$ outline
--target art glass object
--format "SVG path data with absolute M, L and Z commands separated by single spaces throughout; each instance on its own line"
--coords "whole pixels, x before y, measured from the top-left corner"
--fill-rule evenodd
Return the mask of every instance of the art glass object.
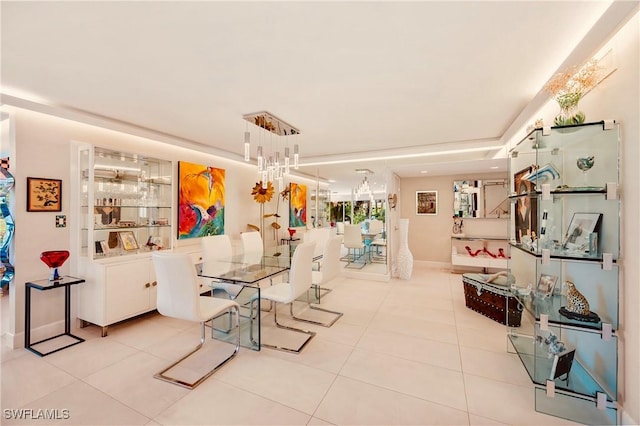
M 583 184 L 587 187 L 587 172 L 594 166 L 595 160 L 595 156 L 583 156 L 577 158 L 576 163 L 577 167 L 583 172 Z
M 0 288 L 8 286 L 15 276 L 15 270 L 13 265 L 11 264 L 9 252 L 14 233 L 15 227 L 14 221 L 12 217 L 7 199 L 9 192 L 13 188 L 15 181 L 13 176 L 5 167 L 0 167 L 0 212 L 3 222 L 2 238 L 0 240 L 0 265 L 4 268 L 4 272 L 0 281 Z
M 63 250 L 59 250 L 57 251 L 46 251 L 41 253 L 40 259 L 50 268 L 50 272 L 49 281 L 58 281 L 61 277 L 58 270 L 65 262 L 69 257 L 69 251 Z

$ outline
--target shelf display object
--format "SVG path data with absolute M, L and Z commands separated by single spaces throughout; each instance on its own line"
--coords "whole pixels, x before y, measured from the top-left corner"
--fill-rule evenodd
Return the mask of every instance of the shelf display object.
M 504 237 L 479 237 L 466 236 L 463 234 L 452 234 L 451 241 L 451 263 L 453 267 L 474 267 L 483 268 L 484 272 L 489 268 L 502 269 L 506 269 L 508 265 L 509 249 L 508 239 Z
M 617 424 L 618 375 L 619 269 L 620 201 L 618 197 L 620 127 L 613 120 L 572 126 L 535 129 L 512 149 L 510 155 L 510 246 L 509 272 L 516 279 L 510 290 L 525 309 L 521 327 L 509 327 L 510 348 L 515 350 L 535 385 L 535 410 L 585 424 Z
M 79 217 L 72 222 L 79 224 L 74 252 L 80 253 L 72 269 L 73 273 L 86 278 L 86 284 L 79 289 L 78 317 L 85 326 L 88 322 L 102 327 L 102 335 L 106 336 L 109 325 L 156 309 L 156 283 L 151 256 L 152 251 L 172 249 L 174 232 L 172 224 L 173 162 L 130 153 L 111 150 L 78 143 L 75 162 L 78 172 L 77 186 L 78 200 L 73 202 L 77 207 Z

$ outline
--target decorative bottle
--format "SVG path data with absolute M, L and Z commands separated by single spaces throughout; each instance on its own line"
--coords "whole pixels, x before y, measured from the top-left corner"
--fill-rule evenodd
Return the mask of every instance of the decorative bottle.
M 409 219 L 399 219 L 399 248 L 397 258 L 397 266 L 399 278 L 404 280 L 408 280 L 411 278 L 413 266 L 413 256 L 408 245 L 408 231 Z

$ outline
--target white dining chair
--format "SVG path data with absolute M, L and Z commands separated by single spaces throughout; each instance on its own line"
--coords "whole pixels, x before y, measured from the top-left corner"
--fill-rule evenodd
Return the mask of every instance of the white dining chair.
M 235 356 L 239 350 L 240 344 L 239 321 L 239 307 L 237 303 L 231 300 L 200 295 L 200 289 L 198 276 L 190 255 L 185 253 L 158 252 L 151 255 L 157 282 L 157 310 L 161 315 L 201 323 L 201 333 L 200 344 L 193 350 L 166 368 L 153 376 L 155 378 L 187 388 L 192 389 L 196 387 Z M 205 342 L 205 324 L 220 316 L 235 314 L 235 328 L 237 336 L 234 349 L 232 353 L 195 381 L 189 381 L 164 374 L 172 369 L 202 348 Z
M 327 241 L 323 249 L 323 259 L 322 268 L 318 271 L 312 271 L 312 287 L 314 288 L 316 298 L 320 304 L 320 295 L 321 291 L 330 292 L 331 288 L 321 287 L 321 286 L 328 283 L 333 280 L 339 275 L 340 267 L 340 258 L 341 238 L 336 235 Z M 336 315 L 329 323 L 326 323 L 294 316 L 291 312 L 293 318 L 299 320 L 327 327 L 331 327 L 339 318 L 343 316 L 343 313 L 326 309 L 310 303 L 307 293 L 307 302 L 311 310 L 312 309 Z
M 201 238 L 202 264 L 202 269 L 201 274 L 204 280 L 208 280 L 211 291 L 213 297 L 216 290 L 224 292 L 230 300 L 235 300 L 243 287 L 237 284 L 226 282 L 220 279 L 208 278 L 222 275 L 230 271 L 232 266 L 231 260 L 233 256 L 233 251 L 231 241 L 228 235 L 215 235 L 211 236 L 206 236 Z M 214 328 L 218 331 L 228 333 L 232 327 L 232 318 L 229 314 L 229 324 L 227 329 Z
M 361 268 L 365 266 L 364 260 L 363 258 L 365 245 L 362 239 L 362 234 L 360 225 L 345 225 L 345 230 L 343 242 L 344 247 L 348 249 L 348 254 L 346 259 L 348 263 L 347 263 L 346 267 L 352 267 L 349 265 L 355 264 L 361 257 L 363 261 L 359 267 Z
M 300 243 L 295 249 L 291 263 L 288 281 L 276 284 L 261 290 L 259 298 L 257 293 L 252 297 L 250 307 L 250 338 L 253 344 L 288 352 L 300 353 L 310 340 L 315 336 L 315 332 L 288 326 L 278 323 L 277 316 L 277 304 L 290 304 L 290 312 L 293 317 L 293 305 L 296 299 L 308 292 L 312 284 L 312 260 L 315 247 L 315 242 Z M 274 321 L 278 328 L 287 330 L 307 335 L 303 343 L 297 348 L 293 348 L 275 345 L 262 342 L 255 342 L 253 335 L 253 316 L 254 304 L 259 303 L 260 299 L 267 300 L 273 305 Z
M 231 267 L 231 261 L 233 254 L 231 241 L 228 235 L 203 236 L 201 240 L 202 258 L 202 276 L 207 277 L 219 276 L 230 271 Z M 211 286 L 212 290 L 220 290 L 227 294 L 228 298 L 235 299 L 243 286 L 228 283 L 218 279 L 211 279 Z
M 241 240 L 243 263 L 252 264 L 260 263 L 264 254 L 264 247 L 262 238 L 260 233 L 256 231 L 247 232 L 241 233 Z

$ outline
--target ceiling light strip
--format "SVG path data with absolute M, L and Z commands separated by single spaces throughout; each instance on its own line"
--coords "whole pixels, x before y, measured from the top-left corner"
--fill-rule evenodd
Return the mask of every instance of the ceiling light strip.
M 433 152 L 418 153 L 406 154 L 390 155 L 374 157 L 364 157 L 349 159 L 335 160 L 319 161 L 315 162 L 301 163 L 299 167 L 336 164 L 342 164 L 367 161 L 382 161 L 398 159 L 415 158 L 437 156 L 464 153 L 478 152 L 492 150 L 503 149 L 505 145 L 493 145 L 489 146 L 476 148 L 471 148 Z

